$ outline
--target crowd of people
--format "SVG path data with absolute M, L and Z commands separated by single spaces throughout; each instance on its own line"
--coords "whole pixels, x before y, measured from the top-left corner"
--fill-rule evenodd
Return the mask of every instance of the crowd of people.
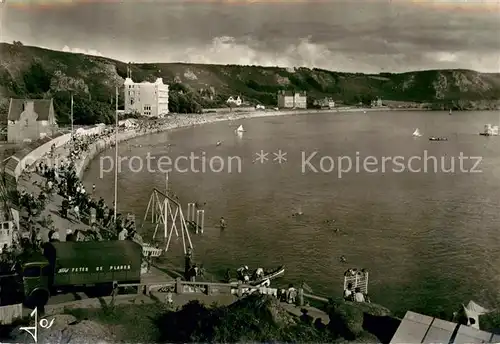
M 85 187 L 78 177 L 76 167 L 78 161 L 85 158 L 91 148 L 92 144 L 100 140 L 108 138 L 113 134 L 113 130 L 105 129 L 98 133 L 87 135 L 76 135 L 62 148 L 70 154 L 57 154 L 57 149 L 53 145 L 50 152 L 37 163 L 34 168 L 27 172 L 29 179 L 32 173 L 36 173 L 44 178 L 38 195 L 21 190 L 19 199 L 20 205 L 27 215 L 23 224 L 29 234 L 25 236 L 35 246 L 42 245 L 41 227 L 48 228 L 48 241 L 61 240 L 59 230 L 54 227 L 52 217 L 50 213 L 37 222 L 34 219 L 43 213 L 48 202 L 52 200 L 54 194 L 59 194 L 62 198 L 59 215 L 71 222 L 82 222 L 89 225 L 91 229 L 79 230 L 66 229 L 66 240 L 75 240 L 138 239 L 133 220 L 124 218 L 121 214 L 117 214 L 116 222 L 114 218 L 114 208 L 107 205 L 103 198 L 97 199 L 93 197 L 96 188 L 94 184 L 90 193 Z

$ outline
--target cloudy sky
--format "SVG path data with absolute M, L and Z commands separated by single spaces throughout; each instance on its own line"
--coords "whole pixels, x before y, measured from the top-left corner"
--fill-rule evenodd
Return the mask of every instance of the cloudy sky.
M 500 72 L 500 0 L 428 0 L 422 1 L 400 0 L 301 0 L 266 1 L 246 0 L 205 1 L 179 0 L 125 0 L 117 1 L 63 0 L 1 0 L 1 13 L 0 40 L 7 42 L 20 39 L 25 45 L 35 45 L 54 49 L 102 55 L 125 61 L 140 62 L 185 62 L 319 67 L 332 70 L 366 72 L 397 71 L 438 68 L 464 68 L 490 72 Z

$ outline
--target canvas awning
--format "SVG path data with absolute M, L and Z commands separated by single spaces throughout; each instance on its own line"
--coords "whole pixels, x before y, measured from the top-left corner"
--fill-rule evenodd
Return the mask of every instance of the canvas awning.
M 477 343 L 496 343 L 500 342 L 500 336 L 471 327 L 420 314 L 408 310 L 392 339 L 390 343 L 398 344 L 403 343 L 445 343 L 454 344 Z

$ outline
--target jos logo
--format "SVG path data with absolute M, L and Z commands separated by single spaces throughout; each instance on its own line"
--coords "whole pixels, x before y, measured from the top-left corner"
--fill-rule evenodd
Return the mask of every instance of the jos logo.
M 51 328 L 53 324 L 55 319 L 53 318 L 49 323 L 49 320 L 44 318 L 38 321 L 38 317 L 37 308 L 35 308 L 30 315 L 30 318 L 34 318 L 34 326 L 30 327 L 21 327 L 20 330 L 28 332 L 32 337 L 34 339 L 34 343 L 38 343 L 38 328 L 47 329 Z

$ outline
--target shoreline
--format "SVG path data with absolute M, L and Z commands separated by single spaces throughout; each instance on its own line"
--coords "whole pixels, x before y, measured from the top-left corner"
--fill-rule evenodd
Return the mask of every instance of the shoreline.
M 326 113 L 337 114 L 366 112 L 399 111 L 432 111 L 424 109 L 404 109 L 382 108 L 352 108 L 348 109 L 322 109 L 274 110 L 268 110 L 221 112 L 213 112 L 198 114 L 172 114 L 160 121 L 168 122 L 154 129 L 147 129 L 143 131 L 137 131 L 135 128 L 128 131 L 119 131 L 117 142 L 122 143 L 140 137 L 172 130 L 191 127 L 206 124 L 218 123 L 218 122 L 270 117 L 275 117 L 299 115 L 303 115 L 326 114 Z M 107 139 L 98 141 L 94 143 L 90 153 L 86 156 L 85 161 L 78 165 L 77 175 L 81 181 L 84 174 L 91 161 L 99 154 L 105 150 L 114 146 L 114 136 Z M 94 152 L 94 146 L 99 146 L 98 150 Z M 108 126 L 105 128 L 114 128 L 114 126 Z M 172 119 L 178 123 L 171 123 Z
M 186 128 L 206 124 L 219 123 L 217 122 L 240 120 L 256 118 L 275 117 L 297 115 L 306 115 L 327 113 L 340 114 L 348 112 L 368 112 L 387 111 L 387 109 L 354 109 L 338 111 L 330 110 L 304 109 L 306 110 L 272 111 L 251 111 L 220 113 L 190 114 L 173 114 L 160 121 L 166 122 L 156 128 L 141 130 L 133 129 L 129 130 L 119 131 L 117 140 L 118 144 L 140 137 L 172 130 Z M 81 181 L 87 168 L 95 157 L 107 149 L 114 146 L 114 134 L 111 137 L 97 141 L 90 148 L 90 152 L 85 156 L 84 161 L 76 163 L 77 169 L 77 175 Z M 108 129 L 115 127 L 107 126 Z

